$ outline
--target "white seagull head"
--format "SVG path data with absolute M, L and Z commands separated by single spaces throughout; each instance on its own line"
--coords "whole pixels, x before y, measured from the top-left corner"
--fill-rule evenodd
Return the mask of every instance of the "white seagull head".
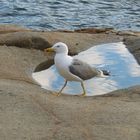
M 61 42 L 59 42 L 55 44 L 50 48 L 45 49 L 45 51 L 50 52 L 56 52 L 58 54 L 59 53 L 64 54 L 68 54 L 68 48 L 66 44 Z

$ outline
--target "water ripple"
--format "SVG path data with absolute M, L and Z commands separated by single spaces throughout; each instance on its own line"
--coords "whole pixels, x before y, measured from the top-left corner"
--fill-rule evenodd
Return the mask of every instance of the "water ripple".
M 29 27 L 39 29 L 50 29 L 48 30 L 57 29 L 72 29 L 72 30 L 80 28 L 89 27 L 113 27 L 117 29 L 123 30 L 127 29 L 138 30 L 140 31 L 140 1 L 138 0 L 116 0 L 118 1 L 110 0 L 64 0 L 66 1 L 60 0 L 15 0 L 17 1 L 9 0 L 1 0 L 0 3 L 0 23 L 5 23 L 20 24 Z

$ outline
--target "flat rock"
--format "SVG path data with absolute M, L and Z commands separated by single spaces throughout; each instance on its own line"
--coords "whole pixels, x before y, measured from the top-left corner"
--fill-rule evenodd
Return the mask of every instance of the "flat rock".
M 43 61 L 47 61 L 47 58 L 42 51 L 38 50 L 29 49 L 14 47 L 16 46 L 9 46 L 11 47 L 5 46 L 0 46 L 0 60 L 1 62 L 0 77 L 4 79 L 22 80 L 25 81 L 32 82 L 31 75 L 32 72 L 34 71 L 35 67 Z
M 21 31 L 23 32 L 5 33 L 0 35 L 0 60 L 1 62 L 0 77 L 0 136 L 1 140 L 86 140 L 127 140 L 140 140 L 140 85 L 124 89 L 115 91 L 105 95 L 90 97 L 83 97 L 64 95 L 57 97 L 52 95 L 53 91 L 44 90 L 34 82 L 31 76 L 32 72 L 41 70 L 48 67 L 52 64 L 52 58 L 50 55 L 43 52 L 44 47 L 36 47 L 35 41 L 31 45 L 29 40 L 33 37 L 37 37 L 43 45 L 45 41 L 45 47 L 49 47 L 54 43 L 60 41 L 67 43 L 71 54 L 75 54 L 97 44 L 113 42 L 122 41 L 122 36 L 111 34 L 102 33 L 98 34 L 80 33 L 56 32 L 45 32 Z M 140 52 L 136 48 L 139 44 L 137 39 L 130 36 L 125 41 L 129 50 L 132 46 L 132 52 L 137 53 L 140 57 Z M 24 38 L 26 43 L 24 44 Z M 46 45 L 48 41 L 48 46 Z
M 123 39 L 122 36 L 119 36 L 115 34 L 109 33 L 111 34 L 101 33 L 97 34 L 85 33 L 69 32 L 42 32 L 44 33 L 40 33 L 40 35 L 46 38 L 47 38 L 48 42 L 53 45 L 55 43 L 61 41 L 59 42 L 63 42 L 67 44 L 69 48 L 69 54 L 71 55 L 75 55 L 82 51 L 86 50 L 87 49 L 96 45 L 98 45 L 104 43 L 120 42 Z
M 122 91 L 115 91 L 119 93 L 124 93 L 117 96 L 100 97 L 87 97 L 69 96 L 63 95 L 59 97 L 54 96 L 49 91 L 41 89 L 39 86 L 28 83 L 22 81 L 10 80 L 0 80 L 0 125 L 1 123 L 0 131 L 0 135 L 1 139 L 10 140 L 54 140 L 52 139 L 59 140 L 72 140 L 74 139 L 79 140 L 83 140 L 87 139 L 92 140 L 116 140 L 120 139 L 127 140 L 139 140 L 140 118 L 140 87 L 136 87 Z
M 26 48 L 31 49 L 31 48 L 36 49 L 43 50 L 48 47 L 50 47 L 50 45 L 48 41 L 44 38 L 40 36 L 38 36 L 40 35 L 34 32 L 16 32 L 14 33 L 9 33 L 0 35 L 0 45 L 15 46 L 22 48 Z
M 4 24 L 0 24 L 0 34 L 3 34 L 13 32 L 17 32 L 26 31 L 30 31 L 30 29 L 20 26 L 10 24 L 12 25 L 10 25 L 6 24 L 8 25 Z

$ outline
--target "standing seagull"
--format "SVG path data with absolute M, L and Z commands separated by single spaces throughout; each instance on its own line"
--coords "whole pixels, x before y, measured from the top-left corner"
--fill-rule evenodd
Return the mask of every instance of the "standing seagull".
M 98 77 L 102 77 L 110 75 L 109 74 L 107 71 L 103 70 L 99 70 L 93 67 L 92 67 L 88 64 L 72 57 L 68 55 L 68 49 L 67 45 L 61 42 L 59 42 L 55 44 L 50 48 L 45 49 L 45 52 L 56 52 L 54 60 L 55 64 L 55 65 L 60 75 L 64 77 L 65 79 L 65 83 L 63 87 L 61 89 L 57 94 L 58 97 L 67 84 L 68 81 L 74 81 L 81 82 L 81 84 L 83 91 L 82 95 L 85 96 L 86 94 L 86 92 L 83 81 L 86 80 L 90 79 L 96 76 Z

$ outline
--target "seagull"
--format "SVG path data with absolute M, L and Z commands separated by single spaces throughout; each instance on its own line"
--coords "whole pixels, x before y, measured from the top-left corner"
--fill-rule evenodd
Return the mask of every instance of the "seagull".
M 94 77 L 104 77 L 109 75 L 109 72 L 105 70 L 100 70 L 96 68 L 91 66 L 85 62 L 82 61 L 72 57 L 68 55 L 68 48 L 66 44 L 61 42 L 59 42 L 55 44 L 50 48 L 48 48 L 43 51 L 48 52 L 55 52 L 54 62 L 57 70 L 62 77 L 64 77 L 65 81 L 64 85 L 63 86 L 57 94 L 57 96 L 61 95 L 61 94 L 63 90 L 66 86 L 68 81 L 73 81 L 80 82 L 83 90 L 82 96 L 86 96 L 86 92 L 84 84 L 84 80 L 86 80 L 90 79 Z

